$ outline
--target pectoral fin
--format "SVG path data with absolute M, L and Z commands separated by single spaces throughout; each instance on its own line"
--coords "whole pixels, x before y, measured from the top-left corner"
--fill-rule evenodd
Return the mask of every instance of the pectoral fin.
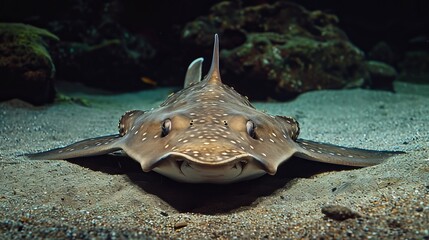
M 321 162 L 342 165 L 361 167 L 375 165 L 380 163 L 390 157 L 405 152 L 381 151 L 367 150 L 363 149 L 353 148 L 348 148 L 329 144 L 321 143 L 300 139 L 296 141 L 299 146 L 295 155 L 295 156 L 306 159 Z
M 65 147 L 51 150 L 44 152 L 32 154 L 28 154 L 27 156 L 32 159 L 39 160 L 53 160 L 66 159 L 80 157 L 100 155 L 111 153 L 116 151 L 121 150 L 121 145 L 120 141 L 122 138 L 118 135 L 109 135 L 111 136 L 106 136 L 84 140 L 70 145 Z

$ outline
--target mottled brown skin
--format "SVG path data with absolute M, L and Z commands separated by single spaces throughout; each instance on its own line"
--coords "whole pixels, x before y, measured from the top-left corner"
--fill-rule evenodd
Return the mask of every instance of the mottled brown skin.
M 294 155 L 309 160 L 352 166 L 368 166 L 377 164 L 396 153 L 392 152 L 345 148 L 338 146 L 297 139 L 300 131 L 297 121 L 290 117 L 270 115 L 255 109 L 247 99 L 228 86 L 222 83 L 219 70 L 219 51 L 218 38 L 216 34 L 211 68 L 207 76 L 201 81 L 201 71 L 202 59 L 196 59 L 188 68 L 184 89 L 172 95 L 156 109 L 145 112 L 136 110 L 125 113 L 119 123 L 119 134 L 86 140 L 65 147 L 31 155 L 34 159 L 63 159 L 111 153 L 120 150 L 140 163 L 144 171 L 155 171 L 178 181 L 196 183 L 228 183 L 255 178 L 267 174 L 275 174 L 279 165 Z

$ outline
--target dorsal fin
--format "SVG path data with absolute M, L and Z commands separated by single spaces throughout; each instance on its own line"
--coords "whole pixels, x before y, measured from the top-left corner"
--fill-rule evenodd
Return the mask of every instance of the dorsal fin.
M 218 34 L 215 34 L 214 40 L 214 44 L 212 60 L 210 69 L 207 76 L 206 76 L 208 83 L 217 84 L 219 84 L 221 81 L 219 65 L 219 41 Z
M 201 81 L 202 73 L 202 66 L 203 58 L 197 58 L 190 64 L 187 70 L 185 78 L 184 88 L 188 87 L 193 84 Z

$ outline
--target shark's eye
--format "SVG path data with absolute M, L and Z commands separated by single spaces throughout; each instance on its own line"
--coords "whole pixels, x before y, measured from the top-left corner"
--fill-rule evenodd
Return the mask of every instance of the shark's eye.
M 249 135 L 251 137 L 255 139 L 257 139 L 255 131 L 256 126 L 255 125 L 251 120 L 248 120 L 246 124 L 246 128 L 247 132 Z
M 168 135 L 171 129 L 171 120 L 169 119 L 167 119 L 163 121 L 161 128 L 161 137 L 164 137 Z

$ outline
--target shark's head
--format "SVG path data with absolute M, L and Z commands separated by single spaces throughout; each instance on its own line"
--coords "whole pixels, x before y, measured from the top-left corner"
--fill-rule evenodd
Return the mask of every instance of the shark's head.
M 296 138 L 299 130 L 298 125 L 292 118 L 268 115 L 255 109 L 247 99 L 228 86 L 221 82 L 219 67 L 219 47 L 217 34 L 215 39 L 212 63 L 209 73 L 201 81 L 201 69 L 202 59 L 198 59 L 191 64 L 187 72 L 185 88 L 167 99 L 158 109 L 145 113 L 138 111 L 130 112 L 124 115 L 121 121 L 120 131 L 126 138 L 127 146 L 124 150 L 132 157 L 141 163 L 143 170 L 148 171 L 153 170 L 179 181 L 194 182 L 226 183 L 258 177 L 266 173 L 274 174 L 277 168 L 277 162 L 292 155 L 293 150 L 286 154 L 284 150 L 285 142 Z

